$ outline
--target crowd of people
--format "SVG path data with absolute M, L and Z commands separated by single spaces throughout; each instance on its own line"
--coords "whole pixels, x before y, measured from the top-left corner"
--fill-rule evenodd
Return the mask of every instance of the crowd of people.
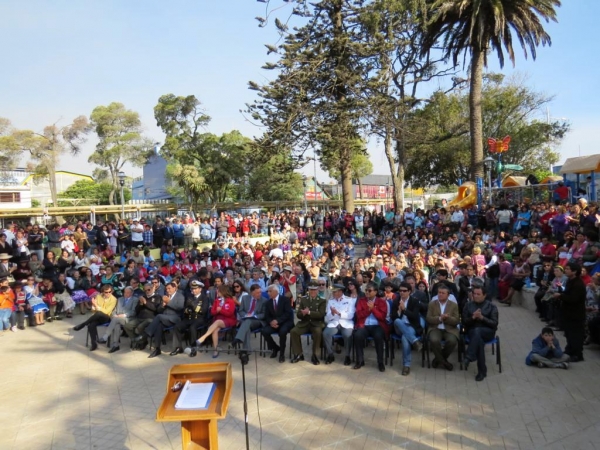
M 575 205 L 546 203 L 458 208 L 454 207 L 382 212 L 356 211 L 257 213 L 247 215 L 223 213 L 196 220 L 188 215 L 150 221 L 134 219 L 117 223 L 76 222 L 44 227 L 32 223 L 22 227 L 12 224 L 0 232 L 0 318 L 4 330 L 25 330 L 26 318 L 32 327 L 80 315 L 87 316 L 73 330 L 88 329 L 92 352 L 106 342 L 111 353 L 120 350 L 122 337 L 128 336 L 131 348 L 142 350 L 150 346 L 150 357 L 161 355 L 167 331 L 172 335 L 171 356 L 186 353 L 193 358 L 204 343 L 211 342 L 215 359 L 220 354 L 219 340 L 229 332 L 234 346 L 250 350 L 252 333 L 261 333 L 272 357 L 284 363 L 287 338 L 289 334 L 293 364 L 306 359 L 320 365 L 320 352 L 323 345 L 326 365 L 335 362 L 335 354 L 343 352 L 343 364 L 358 370 L 364 365 L 364 347 L 373 339 L 379 371 L 384 371 L 385 349 L 392 335 L 402 343 L 402 375 L 410 375 L 411 353 L 427 344 L 434 356 L 432 366 L 454 370 L 449 358 L 461 342 L 467 343 L 463 364 L 477 363 L 477 381 L 486 377 L 484 345 L 495 336 L 499 321 L 497 303 L 510 306 L 517 293 L 527 287 L 537 287 L 535 298 L 538 314 L 548 324 L 534 341 L 527 363 L 545 367 L 567 368 L 569 362 L 582 361 L 584 344 L 599 340 L 598 302 L 600 291 L 598 228 L 600 221 L 596 205 L 581 200 Z M 305 358 L 300 337 L 308 332 L 312 337 L 312 354 Z M 564 354 L 553 335 L 556 330 L 564 330 L 567 342 Z M 356 244 L 363 244 L 366 250 L 357 255 Z M 250 239 L 262 235 L 262 244 Z

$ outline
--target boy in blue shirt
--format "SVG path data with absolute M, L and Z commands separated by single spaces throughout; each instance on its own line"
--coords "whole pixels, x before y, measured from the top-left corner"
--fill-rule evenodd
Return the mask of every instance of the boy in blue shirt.
M 541 332 L 541 334 L 532 341 L 532 349 L 526 359 L 526 364 L 531 366 L 536 365 L 540 368 L 555 368 L 568 369 L 569 356 L 563 353 L 558 340 L 554 335 L 552 328 L 548 327 L 544 327 Z

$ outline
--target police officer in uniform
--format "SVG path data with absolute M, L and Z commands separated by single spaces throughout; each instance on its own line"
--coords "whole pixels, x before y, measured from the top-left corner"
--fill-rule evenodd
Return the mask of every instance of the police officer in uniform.
M 311 281 L 308 287 L 309 291 L 308 295 L 299 298 L 296 315 L 299 320 L 294 328 L 290 331 L 290 337 L 293 356 L 291 362 L 296 363 L 304 360 L 301 339 L 301 335 L 310 332 L 312 337 L 313 345 L 313 353 L 310 361 L 315 365 L 319 365 L 320 363 L 317 353 L 321 347 L 322 334 L 324 326 L 324 320 L 327 301 L 318 295 L 319 285 L 319 281 Z
M 169 354 L 173 356 L 183 352 L 182 345 L 183 334 L 189 329 L 191 342 L 196 342 L 198 335 L 198 328 L 203 328 L 208 325 L 209 303 L 205 292 L 201 291 L 205 284 L 197 280 L 190 281 L 191 294 L 186 300 L 183 314 L 183 318 L 174 328 L 173 344 L 174 350 Z M 197 347 L 193 347 L 189 355 L 191 357 L 197 356 Z
M 345 355 L 344 365 L 349 366 L 351 363 L 350 353 L 352 340 L 352 335 L 354 327 L 355 303 L 354 299 L 344 296 L 343 292 L 346 287 L 342 284 L 333 284 L 332 298 L 328 301 L 326 309 L 325 321 L 327 325 L 323 333 L 325 349 L 327 354 L 326 359 L 326 364 L 329 364 L 335 360 L 333 353 L 333 336 L 338 333 L 343 335 Z

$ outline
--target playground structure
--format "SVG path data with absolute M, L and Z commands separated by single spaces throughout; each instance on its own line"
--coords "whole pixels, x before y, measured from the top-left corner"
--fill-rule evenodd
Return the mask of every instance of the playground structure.
M 492 187 L 491 193 L 488 187 L 483 188 L 482 195 L 483 203 L 491 203 L 497 205 L 504 203 L 511 205 L 517 203 L 547 202 L 553 200 L 553 191 L 556 187 L 558 182 L 563 180 L 563 177 L 557 176 L 549 176 L 536 185 L 528 185 L 525 183 L 526 177 L 520 176 L 507 176 L 502 180 L 501 187 Z M 477 204 L 478 200 L 478 195 L 476 183 L 471 182 L 464 182 L 458 189 L 457 195 L 453 200 L 448 203 L 448 207 L 453 206 L 456 208 L 467 208 Z

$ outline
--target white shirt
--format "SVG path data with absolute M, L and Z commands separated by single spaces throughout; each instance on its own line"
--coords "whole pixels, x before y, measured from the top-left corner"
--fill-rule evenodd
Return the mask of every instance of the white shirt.
M 438 302 L 440 306 L 440 311 L 441 311 L 440 315 L 442 315 L 445 313 L 445 309 L 448 303 L 448 301 L 446 301 L 443 305 L 442 303 L 438 301 Z M 442 322 L 440 322 L 437 328 L 440 329 L 444 330 L 445 328 L 445 324 Z
M 338 300 L 332 298 L 328 301 L 326 309 L 325 321 L 327 325 L 327 327 L 332 328 L 336 327 L 340 325 L 344 328 L 351 329 L 355 326 L 353 320 L 355 313 L 355 300 L 352 298 L 343 296 Z M 336 309 L 339 314 L 335 315 L 330 311 L 332 307 Z
M 130 227 L 131 235 L 131 240 L 136 242 L 143 241 L 143 230 L 144 230 L 143 226 L 134 224 Z

